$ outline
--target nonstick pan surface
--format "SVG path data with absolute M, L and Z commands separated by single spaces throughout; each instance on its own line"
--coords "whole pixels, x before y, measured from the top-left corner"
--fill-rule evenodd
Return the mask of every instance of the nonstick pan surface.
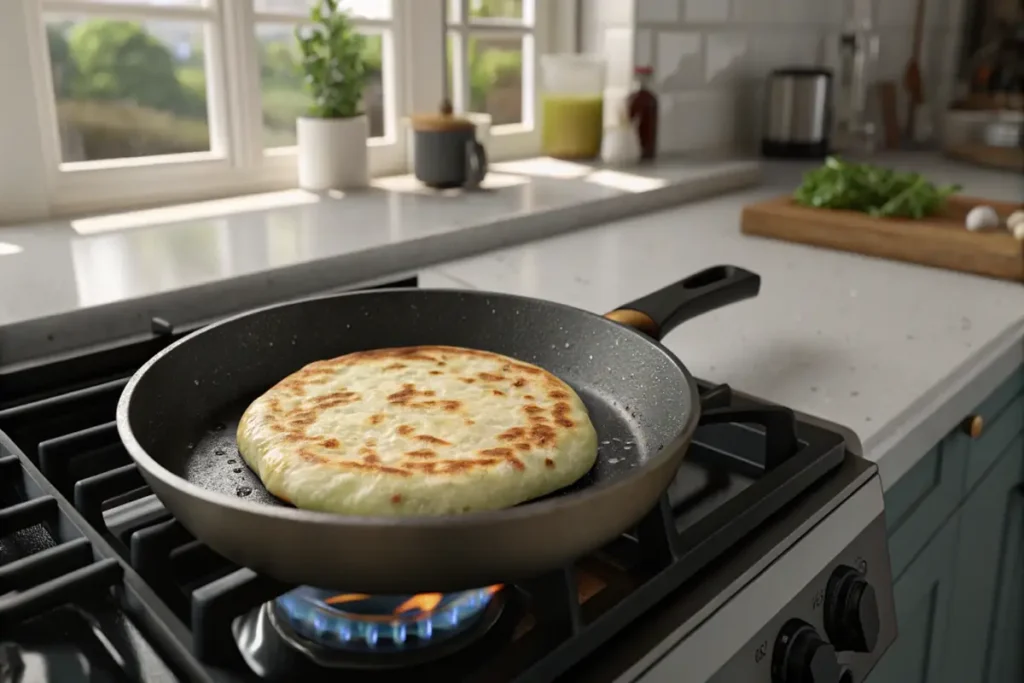
M 396 593 L 463 589 L 528 578 L 564 564 L 600 546 L 634 525 L 656 502 L 674 476 L 700 415 L 695 383 L 681 362 L 655 340 L 685 319 L 758 293 L 759 277 L 736 267 L 720 266 L 699 273 L 603 316 L 546 301 L 503 294 L 441 290 L 379 290 L 304 300 L 259 310 L 210 326 L 168 347 L 142 367 L 127 385 L 118 405 L 117 421 L 122 440 L 156 494 L 187 529 L 226 558 L 285 582 L 371 593 Z M 440 517 L 384 518 L 349 516 L 297 509 L 273 497 L 243 462 L 234 439 L 238 419 L 249 403 L 281 379 L 310 362 L 360 350 L 427 344 L 452 345 L 498 352 L 544 367 L 572 385 L 584 400 L 599 436 L 598 464 L 578 482 L 552 495 L 508 509 Z

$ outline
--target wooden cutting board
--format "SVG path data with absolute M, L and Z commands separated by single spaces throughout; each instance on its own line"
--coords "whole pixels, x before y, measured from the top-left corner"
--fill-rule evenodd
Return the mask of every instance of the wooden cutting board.
M 1004 227 L 972 232 L 964 228 L 964 218 L 970 209 L 981 204 L 993 207 L 1003 220 L 1024 205 L 960 196 L 950 198 L 943 214 L 920 220 L 877 218 L 858 212 L 799 207 L 788 195 L 745 207 L 742 214 L 742 233 L 761 236 L 895 260 L 1024 282 L 1024 242 L 1017 240 Z

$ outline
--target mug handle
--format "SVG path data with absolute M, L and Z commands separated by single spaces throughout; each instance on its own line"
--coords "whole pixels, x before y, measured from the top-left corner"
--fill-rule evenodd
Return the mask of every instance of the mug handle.
M 468 171 L 465 187 L 470 188 L 475 188 L 479 187 L 487 173 L 488 167 L 488 162 L 486 150 L 481 143 L 474 138 L 467 142 L 467 149 L 466 147 Z

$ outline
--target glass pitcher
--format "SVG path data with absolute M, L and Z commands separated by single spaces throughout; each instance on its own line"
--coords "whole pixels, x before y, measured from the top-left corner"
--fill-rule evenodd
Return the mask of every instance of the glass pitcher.
M 584 160 L 597 158 L 601 148 L 603 125 L 603 104 L 606 74 L 606 62 L 598 56 L 574 54 L 553 54 L 541 56 L 542 151 L 545 155 L 565 160 Z

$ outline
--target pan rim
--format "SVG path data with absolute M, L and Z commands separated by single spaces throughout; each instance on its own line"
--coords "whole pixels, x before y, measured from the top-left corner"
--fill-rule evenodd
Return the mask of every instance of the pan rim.
M 177 489 L 189 497 L 244 513 L 285 521 L 328 526 L 347 525 L 433 529 L 456 526 L 467 527 L 519 520 L 571 508 L 629 485 L 645 467 L 659 468 L 677 458 L 677 452 L 687 447 L 697 427 L 701 413 L 699 394 L 695 380 L 681 360 L 659 341 L 639 331 L 584 309 L 536 297 L 481 290 L 405 287 L 383 290 L 366 290 L 310 296 L 248 310 L 202 327 L 167 346 L 144 363 L 131 377 L 120 395 L 116 410 L 116 425 L 122 443 L 144 475 L 155 477 L 164 485 Z M 477 297 L 491 296 L 512 302 L 537 303 L 554 307 L 575 315 L 582 314 L 636 335 L 666 356 L 684 376 L 691 407 L 675 436 L 637 472 L 569 494 L 538 502 L 527 502 L 508 508 L 449 515 L 413 516 L 358 516 L 253 502 L 201 487 L 168 469 L 147 452 L 135 437 L 128 415 L 132 394 L 147 371 L 180 346 L 207 332 L 244 318 L 280 308 L 320 300 L 406 292 L 432 292 Z

